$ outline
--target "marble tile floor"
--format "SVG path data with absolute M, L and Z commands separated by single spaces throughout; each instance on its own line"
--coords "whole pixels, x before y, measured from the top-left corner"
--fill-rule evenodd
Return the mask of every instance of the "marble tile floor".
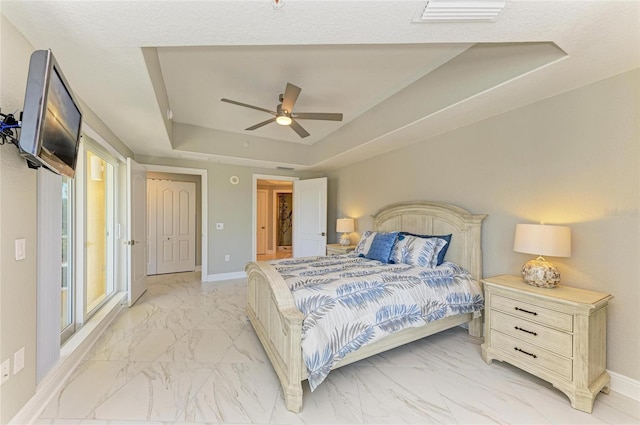
M 201 282 L 196 272 L 149 277 L 149 289 L 137 303 L 116 318 L 35 423 L 39 425 L 230 424 L 531 424 L 640 424 L 640 403 L 616 393 L 598 394 L 592 415 L 572 409 L 566 396 L 543 381 L 499 361 L 487 366 L 480 358 L 480 339 L 471 337 L 461 328 L 456 328 L 336 370 L 312 393 L 305 387 L 303 410 L 298 415 L 284 409 L 282 392 L 269 361 L 245 316 L 246 283 L 244 279 L 209 283 Z

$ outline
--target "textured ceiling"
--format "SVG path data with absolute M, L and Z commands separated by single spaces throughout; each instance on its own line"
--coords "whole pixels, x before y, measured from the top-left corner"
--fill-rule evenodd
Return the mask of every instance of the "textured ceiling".
M 286 0 L 282 9 L 273 9 L 271 1 L 5 1 L 0 2 L 0 12 L 38 49 L 51 47 L 75 92 L 136 155 L 199 158 L 203 160 L 271 167 L 286 166 L 302 169 L 336 167 L 394 149 L 640 66 L 640 1 L 510 1 L 503 15 L 495 23 L 412 23 L 412 19 L 426 4 L 422 1 L 332 1 Z M 301 140 L 291 129 L 272 124 L 251 132 L 243 129 L 268 118 L 269 114 L 220 102 L 221 96 L 272 110 L 287 81 L 303 88 L 295 109 L 304 112 L 343 112 L 345 120 L 338 122 L 300 120 L 312 136 Z M 168 107 L 173 111 L 173 121 L 165 118 Z

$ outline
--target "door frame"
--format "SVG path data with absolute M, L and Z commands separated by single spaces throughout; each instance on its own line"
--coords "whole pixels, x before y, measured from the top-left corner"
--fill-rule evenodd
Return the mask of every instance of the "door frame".
M 296 181 L 301 179 L 299 177 L 287 176 L 270 175 L 262 174 L 253 174 L 252 191 L 252 261 L 256 261 L 257 257 L 257 184 L 258 180 L 267 180 Z
M 200 236 L 202 240 L 201 245 L 201 281 L 208 281 L 208 241 L 209 237 L 208 228 L 208 191 L 207 170 L 205 169 L 180 167 L 149 164 L 142 164 L 148 171 L 178 174 L 197 175 L 201 176 L 201 229 L 202 235 Z

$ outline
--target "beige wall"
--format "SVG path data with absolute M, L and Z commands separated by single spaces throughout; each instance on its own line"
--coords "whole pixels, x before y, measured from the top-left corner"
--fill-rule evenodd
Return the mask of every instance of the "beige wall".
M 0 147 L 0 350 L 0 361 L 11 359 L 11 378 L 0 387 L 0 423 L 6 423 L 34 393 L 36 381 L 36 189 L 36 171 L 28 168 L 15 146 L 8 144 Z M 30 55 L 33 50 L 30 45 L 5 18 L 0 17 L 0 61 L 1 65 L 0 86 L 0 105 L 4 113 L 22 110 Z M 13 376 L 13 354 L 22 347 L 25 347 L 25 369 Z M 26 260 L 14 261 L 14 241 L 19 238 L 26 238 Z
M 532 257 L 512 251 L 515 223 L 540 222 L 569 225 L 572 230 L 573 250 L 571 258 L 552 258 L 561 271 L 563 284 L 610 293 L 615 296 L 608 311 L 608 369 L 640 380 L 640 344 L 637 308 L 640 298 L 640 98 L 640 70 L 634 70 L 410 146 L 406 148 L 329 173 L 329 224 L 334 226 L 337 216 L 357 217 L 356 231 L 361 233 L 371 227 L 370 215 L 383 205 L 398 201 L 421 199 L 450 202 L 476 213 L 488 213 L 483 229 L 484 275 L 518 274 L 522 264 Z

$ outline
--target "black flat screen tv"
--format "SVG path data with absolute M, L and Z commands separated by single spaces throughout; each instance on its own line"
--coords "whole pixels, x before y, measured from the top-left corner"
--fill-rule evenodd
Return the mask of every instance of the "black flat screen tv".
M 72 178 L 75 174 L 81 132 L 82 118 L 82 112 L 55 58 L 50 50 L 37 50 L 31 56 L 23 110 L 21 130 L 19 140 L 21 155 L 26 158 L 30 166 L 38 167 L 43 166 L 56 173 Z

